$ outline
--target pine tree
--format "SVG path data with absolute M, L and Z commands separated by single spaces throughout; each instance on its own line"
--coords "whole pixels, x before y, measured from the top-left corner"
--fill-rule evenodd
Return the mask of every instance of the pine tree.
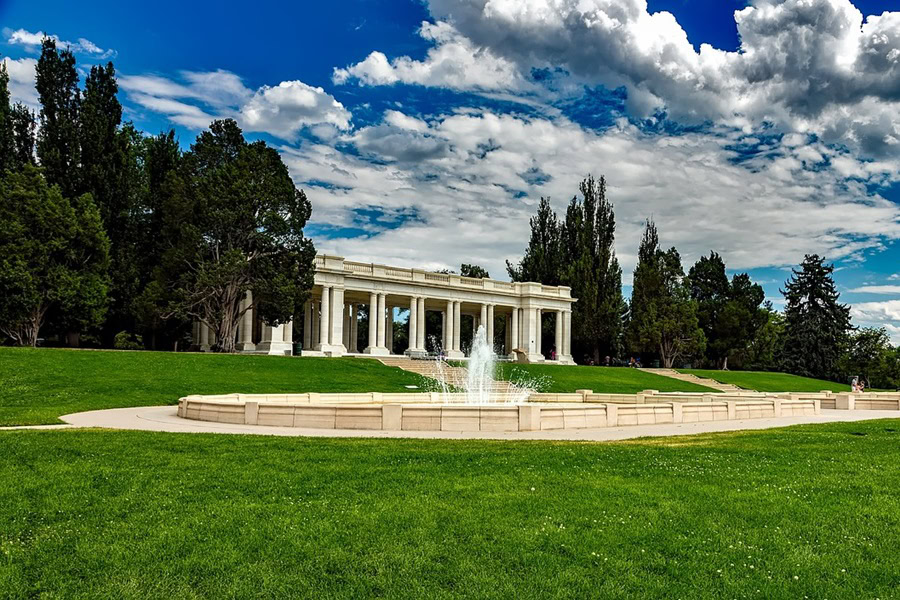
M 20 169 L 27 165 L 35 165 L 35 130 L 36 122 L 34 113 L 22 103 L 16 103 L 13 107 L 11 113 L 11 121 L 13 133 L 13 156 L 14 168 Z
M 848 306 L 840 303 L 833 277 L 834 266 L 825 264 L 823 257 L 814 254 L 806 256 L 799 270 L 793 268 L 791 277 L 782 291 L 786 301 L 785 312 L 785 335 L 783 363 L 788 372 L 800 375 L 834 380 L 840 376 L 838 361 L 848 345 L 851 326 Z
M 45 38 L 42 43 L 42 52 L 36 68 L 36 87 L 41 105 L 40 118 L 40 128 L 37 141 L 37 154 L 49 184 L 58 185 L 65 197 L 74 197 L 83 191 L 80 167 L 79 115 L 81 99 L 74 55 L 69 49 L 58 51 L 53 38 Z
M 531 230 L 529 242 L 524 256 L 517 266 L 507 261 L 507 270 L 511 280 L 518 282 L 529 281 L 542 283 L 546 285 L 559 285 L 560 275 L 560 240 L 561 228 L 557 217 L 550 205 L 549 199 L 542 197 L 536 215 L 529 220 Z
M 10 95 L 8 87 L 9 81 L 9 77 L 5 61 L 0 61 L 0 177 L 8 169 L 14 168 L 15 160 L 15 143 L 12 108 L 10 104 Z

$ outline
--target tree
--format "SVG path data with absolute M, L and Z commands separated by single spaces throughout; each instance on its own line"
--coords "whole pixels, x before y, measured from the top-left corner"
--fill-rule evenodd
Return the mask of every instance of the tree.
M 839 296 L 833 278 L 834 265 L 826 265 L 823 257 L 814 254 L 806 256 L 799 270 L 793 268 L 791 277 L 782 291 L 786 301 L 785 314 L 785 339 L 783 361 L 786 369 L 794 374 L 825 379 L 835 379 L 839 378 L 838 360 L 847 347 L 852 326 L 850 322 L 849 307 L 839 303 Z
M 303 228 L 310 216 L 311 205 L 303 192 L 296 189 L 278 152 L 260 141 L 248 144 L 236 123 L 231 119 L 212 122 L 209 131 L 202 132 L 183 159 L 178 179 L 164 209 L 166 221 L 164 237 L 171 246 L 164 258 L 164 272 L 173 296 L 169 315 L 197 319 L 207 324 L 216 334 L 218 351 L 234 351 L 237 326 L 247 307 L 240 306 L 247 290 L 253 291 L 253 307 L 267 324 L 277 325 L 300 313 L 313 282 L 315 250 L 310 240 L 304 237 Z
M 699 322 L 707 340 L 706 355 L 719 368 L 726 368 L 730 354 L 747 346 L 758 328 L 765 322 L 765 316 L 759 308 L 765 297 L 762 287 L 752 282 L 747 274 L 736 274 L 729 283 L 725 270 L 725 263 L 717 253 L 711 252 L 709 257 L 701 257 L 690 270 L 691 297 L 698 303 Z
M 599 364 L 601 354 L 617 354 L 621 344 L 623 314 L 626 310 L 621 288 L 621 270 L 615 252 L 615 218 L 612 204 L 607 200 L 605 178 L 595 179 L 589 176 L 580 183 L 581 201 L 575 198 L 570 202 L 561 231 L 562 265 L 561 283 L 570 287 L 572 295 L 579 300 L 573 306 L 572 323 L 573 345 L 592 355 L 595 363 Z
M 5 61 L 0 61 L 0 176 L 8 169 L 12 169 L 15 155 L 15 143 L 12 110 L 10 103 L 10 95 L 8 87 L 9 81 L 9 77 Z
M 28 165 L 20 172 L 7 172 L 0 182 L 0 296 L 5 299 L 0 305 L 0 329 L 19 345 L 36 345 L 42 327 L 49 318 L 64 326 L 76 322 L 84 327 L 95 325 L 102 320 L 106 302 L 108 255 L 108 241 L 102 227 L 99 214 L 88 193 L 70 201 L 62 195 L 58 186 L 49 186 L 39 168 Z
M 460 273 L 462 277 L 477 278 L 490 278 L 488 271 L 478 265 L 463 263 L 460 268 Z
M 37 154 L 47 180 L 51 185 L 58 185 L 64 197 L 73 197 L 82 192 L 80 165 L 79 114 L 81 99 L 74 56 L 69 49 L 58 51 L 53 38 L 43 38 L 41 55 L 36 67 L 36 87 L 41 105 L 39 130 L 37 142 Z
M 16 103 L 11 109 L 11 122 L 13 133 L 13 164 L 15 169 L 21 169 L 25 164 L 35 165 L 35 118 L 34 113 L 21 103 Z
M 857 376 L 861 377 L 870 386 L 882 388 L 895 388 L 900 387 L 900 363 L 897 351 L 891 345 L 889 336 L 884 328 L 863 328 L 850 335 L 848 351 L 842 359 L 840 368 L 845 379 Z
M 784 316 L 779 312 L 774 310 L 771 303 L 767 301 L 759 312 L 760 325 L 755 329 L 752 336 L 747 344 L 735 353 L 741 368 L 749 370 L 774 371 L 781 371 L 781 366 L 779 361 L 783 353 L 784 335 Z
M 639 259 L 635 270 L 628 333 L 629 342 L 637 351 L 658 352 L 664 367 L 671 369 L 679 358 L 702 352 L 705 347 L 705 338 L 697 316 L 697 303 L 691 297 L 690 279 L 684 276 L 680 255 L 674 247 L 666 251 L 660 250 L 657 229 L 653 221 L 648 221 L 639 250 Z
M 536 216 L 530 219 L 531 234 L 524 256 L 517 266 L 507 261 L 507 270 L 511 280 L 517 282 L 529 281 L 542 283 L 546 285 L 559 285 L 561 273 L 560 239 L 561 227 L 558 219 L 551 207 L 549 199 L 541 197 Z

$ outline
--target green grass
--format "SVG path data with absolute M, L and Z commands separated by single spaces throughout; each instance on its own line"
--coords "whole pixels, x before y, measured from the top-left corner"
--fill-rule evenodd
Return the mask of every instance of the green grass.
M 688 392 L 717 392 L 715 390 L 689 382 L 685 382 L 636 369 L 624 367 L 602 367 L 532 364 L 498 363 L 498 379 L 535 380 L 545 382 L 540 391 L 554 393 L 573 392 L 578 389 L 591 389 L 597 393 L 637 393 L 647 389 L 653 389 L 669 392 L 679 391 Z
M 824 390 L 830 390 L 834 392 L 849 391 L 849 384 L 845 384 L 782 373 L 754 371 L 732 371 L 689 369 L 679 369 L 680 372 L 688 373 L 744 388 L 764 392 L 818 392 Z
M 83 430 L 0 432 L 0 598 L 194 599 L 199 598 L 713 598 L 898 598 L 897 533 L 900 529 L 899 420 L 883 420 L 604 444 L 425 440 L 326 439 Z
M 0 348 L 0 425 L 42 424 L 59 422 L 57 416 L 88 410 L 135 406 L 173 404 L 182 396 L 192 394 L 287 392 L 409 392 L 405 385 L 422 385 L 422 377 L 368 359 L 292 358 L 281 357 L 149 352 L 131 352 L 14 348 Z

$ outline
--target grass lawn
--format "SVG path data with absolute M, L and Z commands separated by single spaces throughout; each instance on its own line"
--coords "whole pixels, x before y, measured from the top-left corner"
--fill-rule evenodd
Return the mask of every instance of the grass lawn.
M 679 372 L 688 373 L 744 388 L 765 392 L 818 392 L 824 390 L 830 390 L 834 392 L 845 391 L 850 391 L 850 385 L 782 373 L 753 371 L 732 371 L 689 369 L 679 369 Z
M 179 397 L 189 394 L 288 392 L 408 392 L 404 385 L 422 385 L 420 376 L 367 359 L 288 358 L 282 357 L 150 352 L 87 351 L 81 350 L 15 348 L 0 347 L 0 425 L 42 424 L 59 422 L 57 416 L 87 410 L 133 406 L 174 404 Z
M 671 392 L 675 391 L 708 393 L 717 391 L 700 385 L 674 379 L 627 367 L 602 367 L 530 364 L 499 363 L 497 376 L 501 379 L 524 380 L 536 380 L 544 383 L 540 391 L 557 393 L 572 392 L 578 389 L 591 389 L 597 393 L 637 393 L 647 389 Z
M 515 598 L 898 598 L 897 534 L 900 529 L 899 420 L 886 420 L 602 444 L 423 440 L 325 439 L 83 430 L 0 432 L 0 598 L 108 598 L 112 599 L 448 597 Z

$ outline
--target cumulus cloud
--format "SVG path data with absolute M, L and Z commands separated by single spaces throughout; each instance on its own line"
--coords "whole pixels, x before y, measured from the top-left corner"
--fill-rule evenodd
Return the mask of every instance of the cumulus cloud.
M 884 327 L 890 336 L 893 344 L 900 345 L 900 299 L 876 302 L 864 302 L 851 305 L 851 315 L 857 325 L 873 327 Z
M 748 129 L 771 121 L 790 131 L 813 132 L 830 142 L 846 144 L 873 156 L 900 156 L 900 65 L 900 12 L 865 17 L 849 0 L 757 0 L 734 14 L 742 45 L 738 52 L 724 51 L 703 43 L 697 52 L 671 12 L 649 13 L 646 0 L 428 0 L 429 8 L 437 23 L 423 26 L 422 34 L 436 44 L 423 62 L 374 52 L 362 62 L 334 72 L 336 83 L 355 78 L 362 84 L 378 85 L 402 82 L 459 89 L 520 90 L 530 82 L 526 75 L 536 68 L 564 69 L 574 81 L 628 88 L 628 110 L 640 117 L 664 108 L 675 120 L 699 122 L 708 120 Z
M 886 294 L 891 295 L 900 295 L 900 285 L 868 285 L 866 286 L 862 286 L 849 290 L 850 292 L 857 293 Z
M 35 77 L 37 60 L 32 58 L 9 59 L 8 57 L 1 60 L 5 64 L 9 78 L 9 87 L 10 97 L 12 102 L 20 102 L 28 106 L 33 110 L 38 108 L 38 96 L 35 87 Z
M 335 68 L 333 78 L 334 83 L 342 84 L 354 79 L 364 85 L 390 85 L 398 82 L 463 90 L 526 90 L 532 87 L 520 73 L 516 65 L 495 55 L 486 47 L 478 47 L 447 22 L 430 23 L 423 22 L 419 31 L 423 38 L 436 44 L 428 51 L 425 60 L 419 61 L 406 57 L 398 57 L 390 62 L 382 52 L 374 51 L 362 62 L 343 68 Z
M 38 50 L 44 38 L 48 37 L 56 41 L 57 47 L 68 48 L 74 53 L 90 55 L 98 59 L 104 59 L 116 56 L 116 50 L 101 48 L 91 41 L 85 38 L 78 38 L 75 42 L 62 40 L 57 36 L 40 31 L 32 32 L 20 28 L 16 30 L 5 29 L 4 34 L 7 39 L 7 43 L 13 45 L 20 45 L 32 51 Z
M 343 130 L 349 127 L 351 113 L 339 102 L 320 87 L 310 86 L 300 81 L 285 81 L 276 86 L 263 86 L 255 91 L 245 86 L 240 76 L 224 70 L 206 72 L 182 71 L 179 80 L 152 74 L 119 77 L 119 86 L 127 92 L 130 99 L 143 108 L 166 115 L 171 121 L 189 128 L 200 129 L 207 127 L 213 119 L 233 117 L 248 131 L 265 132 L 284 140 L 294 140 L 300 130 L 306 127 L 329 127 Z
M 836 157 L 874 169 L 871 165 L 824 146 L 816 148 L 823 161 L 809 159 L 804 145 L 773 144 L 765 159 L 742 161 L 732 148 L 741 134 L 728 130 L 664 137 L 645 133 L 624 120 L 603 133 L 592 132 L 569 120 L 500 115 L 485 111 L 468 111 L 424 120 L 389 110 L 380 123 L 343 135 L 342 142 L 281 149 L 298 185 L 315 187 L 313 220 L 320 226 L 353 227 L 355 211 L 372 207 L 418 215 L 414 221 L 355 238 L 320 236 L 316 241 L 321 251 L 343 253 L 357 259 L 443 267 L 447 261 L 477 262 L 502 277 L 504 260 L 520 258 L 527 239 L 528 221 L 540 196 L 550 196 L 559 212 L 577 190 L 577 184 L 587 173 L 606 174 L 618 221 L 618 253 L 627 273 L 634 267 L 643 221 L 651 215 L 659 225 L 664 245 L 676 245 L 688 262 L 713 249 L 722 253 L 732 269 L 798 264 L 805 253 L 816 252 L 834 259 L 865 256 L 900 238 L 900 206 L 868 191 L 866 185 L 827 165 Z M 896 180 L 896 170 L 874 170 L 870 176 L 884 182 Z M 349 143 L 356 151 L 341 150 Z

